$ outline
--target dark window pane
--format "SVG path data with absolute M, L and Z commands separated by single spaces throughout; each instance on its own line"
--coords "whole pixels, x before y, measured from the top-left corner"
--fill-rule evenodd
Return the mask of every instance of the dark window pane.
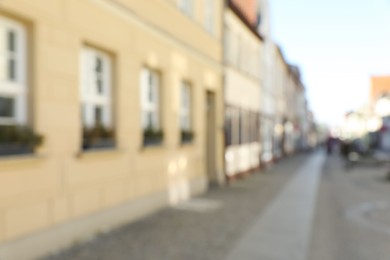
M 14 106 L 15 100 L 12 98 L 4 97 L 0 97 L 0 117 L 14 117 Z
M 243 135 L 242 131 L 243 132 L 242 126 L 243 122 L 242 117 L 242 111 L 240 110 L 238 110 L 238 124 L 239 128 L 238 133 L 239 131 L 238 136 L 239 138 L 238 143 L 241 144 L 243 143 L 243 138 L 242 140 Z
M 81 105 L 80 113 L 80 117 L 83 124 L 86 120 L 84 119 L 86 119 L 85 116 L 85 105 Z
M 154 100 L 154 96 L 153 89 L 154 91 L 153 85 L 149 85 L 148 98 L 150 102 L 153 102 Z
M 99 94 L 103 94 L 103 83 L 101 78 L 97 78 L 96 85 L 97 83 L 97 90 Z
M 11 80 L 16 80 L 16 61 L 13 59 L 9 59 L 8 64 L 8 79 Z
M 153 86 L 153 76 L 151 71 L 149 71 L 148 74 L 148 79 L 150 87 L 152 84 Z
M 153 113 L 152 112 L 148 112 L 148 120 L 147 118 L 148 122 L 147 127 L 150 128 L 154 127 L 153 126 Z
M 226 146 L 228 146 L 232 145 L 232 112 L 230 107 L 229 106 L 226 110 L 225 124 L 225 142 Z
M 96 58 L 96 66 L 95 68 L 96 72 L 101 73 L 102 71 L 102 62 L 101 58 L 97 57 Z
M 102 108 L 98 106 L 96 107 L 95 108 L 95 123 L 97 124 L 101 124 L 102 122 Z
M 7 36 L 8 42 L 8 50 L 12 52 L 16 51 L 16 35 L 14 31 L 10 30 L 9 32 L 8 30 L 8 38 Z
M 252 116 L 251 111 L 247 111 L 247 117 L 248 123 L 247 128 L 248 126 L 248 143 L 249 143 L 253 141 L 253 130 L 252 125 L 253 127 L 252 120 Z

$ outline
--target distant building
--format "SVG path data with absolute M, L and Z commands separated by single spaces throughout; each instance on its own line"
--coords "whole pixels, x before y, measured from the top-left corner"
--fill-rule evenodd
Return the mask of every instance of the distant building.
M 273 72 L 273 81 L 274 87 L 267 93 L 273 101 L 274 105 L 273 124 L 270 126 L 274 128 L 268 133 L 272 135 L 272 151 L 273 157 L 277 159 L 282 157 L 284 154 L 285 133 L 285 129 L 284 125 L 286 121 L 286 116 L 287 110 L 293 109 L 287 105 L 287 99 L 286 92 L 288 88 L 287 86 L 288 80 L 289 66 L 282 51 L 280 46 L 275 45 L 275 58 Z
M 288 74 L 288 79 L 285 92 L 287 109 L 284 123 L 285 127 L 284 138 L 284 153 L 289 154 L 296 152 L 302 149 L 302 145 L 303 139 L 302 131 L 305 119 L 307 120 L 305 96 L 305 91 L 301 79 L 301 75 L 300 71 L 298 67 L 293 65 L 289 65 Z
M 262 81 L 262 94 L 259 98 L 259 102 L 261 105 L 261 155 L 262 164 L 267 164 L 275 160 L 274 152 L 275 150 L 274 146 L 275 144 L 274 140 L 275 122 L 276 107 L 275 93 L 275 69 L 277 62 L 277 46 L 272 39 L 270 27 L 270 9 L 268 0 L 258 0 L 259 18 L 258 30 L 264 37 L 264 55 L 262 59 Z
M 343 139 L 347 139 L 351 140 L 361 138 L 367 133 L 367 117 L 364 113 L 357 111 L 351 111 L 347 113 L 346 112 L 341 128 L 341 136 Z
M 274 161 L 286 154 L 291 154 L 307 146 L 308 130 L 308 120 L 306 96 L 305 89 L 303 85 L 299 68 L 288 63 L 280 47 L 272 39 L 271 35 L 269 0 L 258 0 L 259 15 L 258 30 L 264 37 L 264 55 L 262 60 L 263 66 L 262 94 L 260 98 L 260 103 L 262 107 L 261 114 L 261 159 L 264 164 Z
M 258 0 L 228 0 L 230 7 L 233 6 L 242 14 L 239 16 L 245 17 L 246 22 L 252 26 L 250 27 L 256 28 L 258 22 L 259 16 L 258 11 L 257 13 L 258 7 Z
M 373 104 L 380 98 L 385 95 L 390 94 L 390 76 L 376 76 L 371 78 L 370 97 L 370 103 Z
M 259 99 L 261 95 L 262 65 L 261 61 L 263 54 L 263 40 L 257 31 L 253 19 L 256 15 L 255 1 L 229 1 L 227 8 L 225 9 L 224 18 L 225 47 L 224 54 L 225 116 L 225 170 L 229 179 L 238 174 L 250 171 L 259 168 L 261 147 L 260 142 L 260 115 L 262 107 Z
M 378 148 L 386 151 L 390 151 L 390 112 L 390 76 L 377 76 L 371 78 L 370 99 L 370 132 L 377 132 L 378 142 Z M 377 130 L 380 128 L 380 131 Z

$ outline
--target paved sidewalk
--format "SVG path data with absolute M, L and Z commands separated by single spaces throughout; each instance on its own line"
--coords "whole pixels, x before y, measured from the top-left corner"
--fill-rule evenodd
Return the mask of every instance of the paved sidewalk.
M 317 211 L 315 215 L 311 241 L 310 260 L 364 260 L 368 259 L 383 260 L 390 260 L 390 183 L 386 176 L 389 169 L 388 166 L 379 164 L 367 165 L 361 164 L 347 170 L 345 166 L 345 161 L 336 154 L 328 156 L 325 162 L 317 199 Z
M 264 173 L 255 174 L 245 179 L 238 181 L 227 187 L 213 189 L 208 193 L 176 208 L 167 208 L 151 216 L 100 236 L 90 242 L 76 246 L 59 254 L 48 257 L 47 260 L 79 259 L 83 260 L 92 259 L 96 260 L 100 259 L 163 260 L 224 260 L 230 256 L 245 235 L 259 220 L 259 216 L 263 215 L 274 201 L 278 201 L 285 188 L 291 186 L 290 181 L 300 177 L 297 173 L 310 157 L 300 155 L 295 157 L 285 159 L 268 171 Z
M 314 218 L 316 197 L 323 163 L 325 158 L 323 153 L 318 153 L 309 159 L 294 178 L 273 201 L 268 207 L 264 213 L 260 215 L 257 221 L 243 237 L 238 244 L 232 251 L 227 260 L 256 260 L 260 259 L 267 260 L 305 260 L 309 251 L 311 230 L 312 225 Z

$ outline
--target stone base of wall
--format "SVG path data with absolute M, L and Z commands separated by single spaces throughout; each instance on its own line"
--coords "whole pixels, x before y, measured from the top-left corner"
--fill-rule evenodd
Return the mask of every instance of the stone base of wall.
M 78 243 L 89 240 L 98 234 L 121 226 L 135 221 L 141 218 L 151 214 L 169 205 L 168 196 L 167 191 L 162 191 L 121 205 L 117 207 L 109 209 L 105 211 L 95 213 L 51 228 L 20 239 L 4 243 L 0 245 L 0 259 L 9 259 L 16 260 L 35 259 L 51 253 L 57 252 Z M 207 188 L 207 180 L 204 178 L 198 178 L 190 182 L 191 195 L 194 196 L 205 192 Z

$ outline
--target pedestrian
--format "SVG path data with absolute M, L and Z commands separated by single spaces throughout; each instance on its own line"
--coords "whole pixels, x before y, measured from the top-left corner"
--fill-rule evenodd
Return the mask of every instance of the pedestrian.
M 341 154 L 344 159 L 348 159 L 348 156 L 350 152 L 350 144 L 348 140 L 342 140 L 341 143 Z
M 330 135 L 327 139 L 326 143 L 327 153 L 328 155 L 332 154 L 333 146 L 333 139 Z

